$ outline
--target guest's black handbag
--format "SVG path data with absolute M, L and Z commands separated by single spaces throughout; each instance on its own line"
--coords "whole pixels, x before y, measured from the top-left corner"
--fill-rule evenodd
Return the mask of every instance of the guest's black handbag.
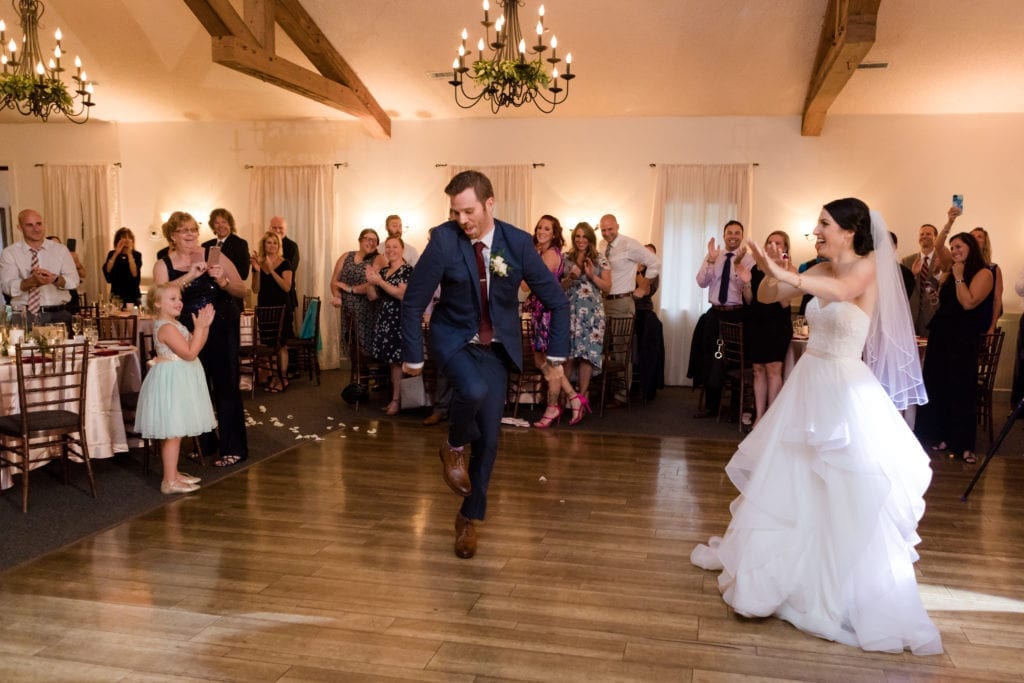
M 369 392 L 367 387 L 356 382 L 352 382 L 341 391 L 341 398 L 350 405 L 360 402 L 365 402 L 369 396 Z

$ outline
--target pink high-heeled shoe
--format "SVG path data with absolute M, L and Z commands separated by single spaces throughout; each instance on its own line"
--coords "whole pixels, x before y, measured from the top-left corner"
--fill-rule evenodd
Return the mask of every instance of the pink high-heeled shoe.
M 533 427 L 540 429 L 544 429 L 549 428 L 556 419 L 559 425 L 563 410 L 562 406 L 549 404 L 545 411 L 545 415 L 539 420 L 533 423 Z M 557 411 L 556 415 L 550 416 L 546 413 L 552 409 Z
M 578 393 L 569 398 L 572 413 L 572 417 L 569 423 L 571 427 L 581 422 L 585 413 L 591 413 L 592 411 L 588 399 Z M 578 406 L 573 402 L 578 400 L 579 404 Z

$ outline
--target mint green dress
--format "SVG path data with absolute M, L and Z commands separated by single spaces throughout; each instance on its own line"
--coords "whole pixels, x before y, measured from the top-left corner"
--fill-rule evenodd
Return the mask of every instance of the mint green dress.
M 198 359 L 187 361 L 180 358 L 165 344 L 159 340 L 159 331 L 163 325 L 174 325 L 186 339 L 191 339 L 191 334 L 180 322 L 157 320 L 154 324 L 154 344 L 158 360 L 152 364 L 142 385 L 136 412 L 135 430 L 145 438 L 160 439 L 195 436 L 212 431 L 217 425 L 203 368 Z

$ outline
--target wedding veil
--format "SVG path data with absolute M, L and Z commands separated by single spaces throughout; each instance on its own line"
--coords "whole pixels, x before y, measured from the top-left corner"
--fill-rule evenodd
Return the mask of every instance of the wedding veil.
M 901 271 L 887 226 L 879 213 L 871 211 L 871 226 L 876 262 L 876 278 L 878 295 L 865 346 L 865 360 L 898 409 L 903 410 L 913 404 L 924 405 L 928 400 L 923 381 L 918 348 Z

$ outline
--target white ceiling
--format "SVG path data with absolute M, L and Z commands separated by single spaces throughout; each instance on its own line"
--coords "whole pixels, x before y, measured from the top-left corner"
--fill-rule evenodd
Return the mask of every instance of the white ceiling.
M 575 79 L 570 98 L 551 115 L 571 117 L 793 115 L 801 114 L 827 0 L 546 0 L 546 25 L 559 39 L 559 53 L 573 52 Z M 345 114 L 211 62 L 209 36 L 182 0 L 46 0 L 42 46 L 48 51 L 53 28 L 62 27 L 66 50 L 81 54 L 90 77 L 98 81 L 93 118 L 123 122 L 330 119 L 349 119 Z M 858 71 L 830 109 L 830 114 L 915 114 L 1024 112 L 1024 0 L 881 0 L 876 43 L 866 60 L 890 62 L 889 69 Z M 482 33 L 480 0 L 302 0 L 305 7 L 394 121 L 493 116 L 484 104 L 468 111 L 457 108 L 446 80 L 430 80 L 428 72 L 450 70 L 462 27 L 469 28 L 471 47 Z M 310 64 L 278 29 L 278 54 L 304 65 Z M 539 0 L 526 0 L 521 10 L 524 34 L 531 37 Z M 7 2 L 0 9 L 9 27 L 17 23 Z M 499 116 L 542 116 L 531 107 Z M 26 120 L 7 111 L 0 122 Z

